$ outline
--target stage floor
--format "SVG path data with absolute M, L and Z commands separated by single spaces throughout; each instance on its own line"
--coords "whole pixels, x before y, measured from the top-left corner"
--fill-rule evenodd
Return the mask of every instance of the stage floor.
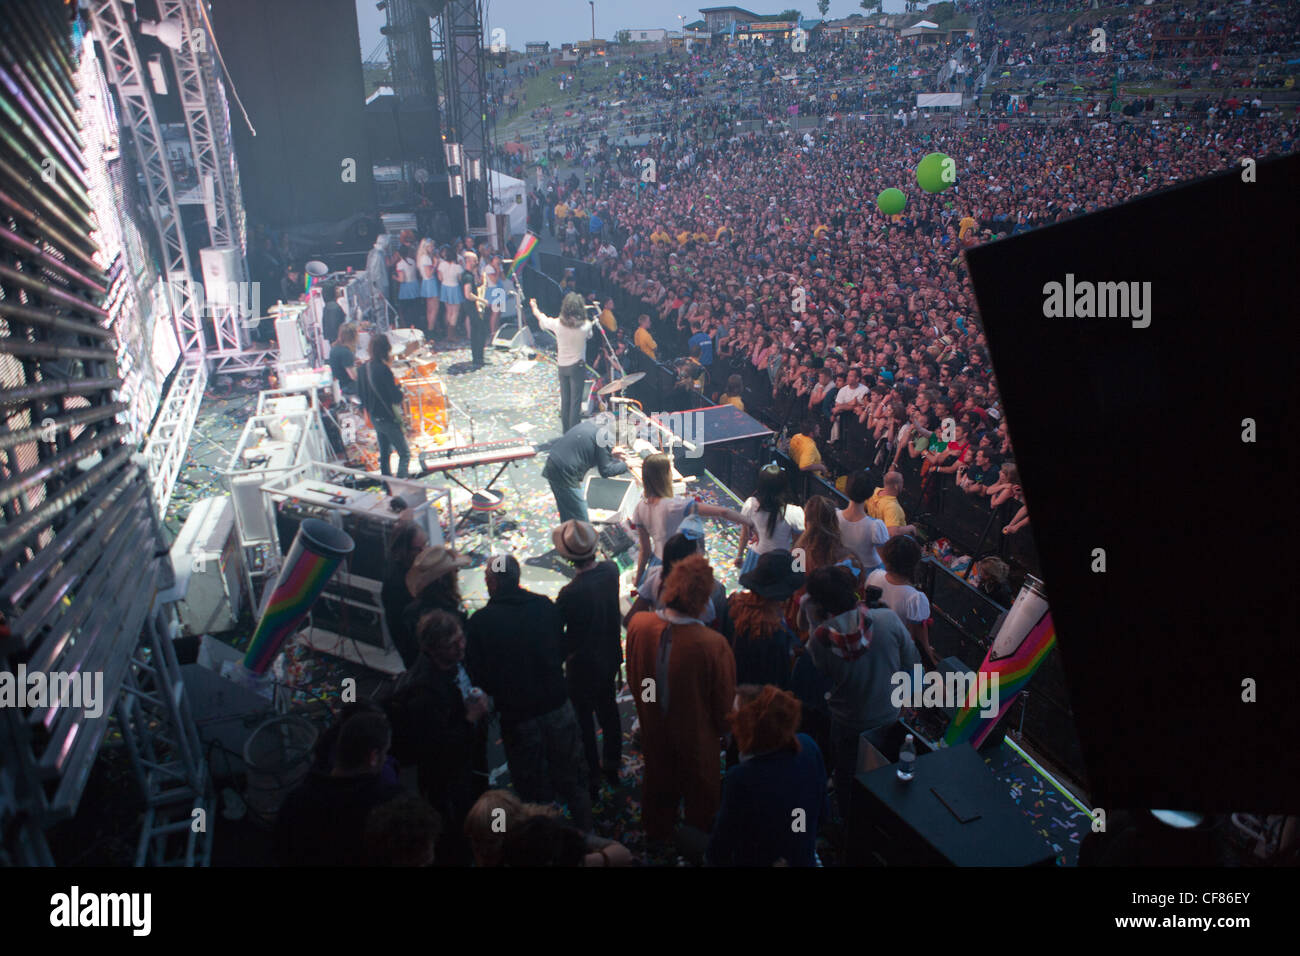
M 572 575 L 569 565 L 555 555 L 549 533 L 559 523 L 554 501 L 542 473 L 547 447 L 560 436 L 556 367 L 546 356 L 523 368 L 512 353 L 489 350 L 487 367 L 474 371 L 467 348 L 439 352 L 440 367 L 450 399 L 473 419 L 473 440 L 480 442 L 525 436 L 538 447 L 539 456 L 509 465 L 495 486 L 506 494 L 505 506 L 497 517 L 495 542 L 489 542 L 486 521 L 464 525 L 455 543 L 460 551 L 481 556 L 475 566 L 461 573 L 462 589 L 470 613 L 487 602 L 481 557 L 495 550 L 513 553 L 524 567 L 524 587 L 553 598 Z M 195 500 L 224 493 L 220 475 L 256 402 L 258 384 L 225 397 L 206 396 L 166 523 L 175 535 Z M 1058 854 L 1058 865 L 1074 865 L 1089 818 L 1005 743 L 988 761 L 1037 830 Z M 640 827 L 640 785 L 642 757 L 631 736 L 634 710 L 630 694 L 620 696 L 624 742 L 621 786 L 604 785 L 595 807 L 597 833 L 624 842 L 647 865 L 672 865 L 678 861 L 670 847 L 646 847 Z M 296 703 L 317 709 L 337 706 L 338 688 L 343 677 L 355 677 L 363 693 L 381 685 L 383 676 L 342 659 L 294 646 L 288 656 Z M 711 521 L 707 540 L 709 561 L 729 592 L 739 586 L 734 562 L 739 536 L 734 526 Z M 739 506 L 726 487 L 705 472 L 690 488 L 706 502 Z M 498 736 L 489 744 L 494 786 L 508 786 L 509 775 Z M 470 493 L 434 474 L 428 484 L 452 487 L 454 507 L 461 516 L 468 508 Z M 458 473 L 463 483 L 474 488 L 491 478 L 498 465 Z M 615 559 L 629 580 L 635 568 L 635 546 Z M 237 646 L 249 638 L 247 630 L 221 636 Z M 237 863 L 242 852 L 217 854 L 221 863 Z M 455 423 L 462 430 L 469 430 L 463 415 Z M 835 861 L 828 848 L 823 859 Z

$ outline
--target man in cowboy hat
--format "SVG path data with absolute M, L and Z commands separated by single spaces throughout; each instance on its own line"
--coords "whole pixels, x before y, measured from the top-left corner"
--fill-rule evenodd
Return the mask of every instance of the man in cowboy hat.
M 455 616 L 463 626 L 467 620 L 459 590 L 458 570 L 469 566 L 470 560 L 441 545 L 426 548 L 417 555 L 406 575 L 405 582 L 412 599 L 403 612 L 403 621 L 407 633 L 415 635 L 420 618 L 429 610 L 443 610 Z
M 563 621 L 568 689 L 580 725 L 592 789 L 598 788 L 602 772 L 596 745 L 593 712 L 603 734 L 603 777 L 614 787 L 619 783 L 622 732 L 616 694 L 622 656 L 618 569 L 611 560 L 598 561 L 598 534 L 591 524 L 571 519 L 551 532 L 556 552 L 574 565 L 576 575 L 559 593 L 555 601 Z

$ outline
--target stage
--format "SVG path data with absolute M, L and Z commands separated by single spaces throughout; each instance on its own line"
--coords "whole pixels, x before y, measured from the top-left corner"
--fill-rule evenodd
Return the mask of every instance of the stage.
M 573 574 L 568 564 L 555 555 L 549 533 L 559 523 L 554 501 L 542 471 L 550 444 L 561 436 L 555 361 L 542 353 L 535 362 L 521 364 L 518 354 L 489 349 L 486 367 L 475 371 L 467 348 L 438 351 L 438 362 L 448 399 L 472 418 L 475 443 L 524 438 L 536 445 L 538 456 L 508 465 L 494 486 L 506 499 L 496 519 L 495 540 L 489 543 L 486 518 L 462 521 L 469 511 L 470 493 L 437 473 L 418 480 L 435 487 L 451 488 L 458 551 L 478 556 L 473 567 L 461 573 L 462 594 L 471 613 L 488 600 L 481 566 L 487 553 L 507 551 L 521 561 L 524 587 L 553 598 Z M 248 416 L 254 412 L 259 384 L 252 382 L 226 397 L 206 396 L 166 523 L 175 534 L 194 501 L 223 493 L 220 474 Z M 1081 807 L 1073 803 L 1006 742 L 986 761 L 1034 827 L 1057 854 L 1058 865 L 1073 865 L 1089 820 Z M 337 706 L 337 689 L 344 677 L 355 677 L 362 695 L 375 692 L 386 676 L 356 663 L 296 645 L 288 653 L 294 703 L 323 718 L 326 707 Z M 624 732 L 623 782 L 617 789 L 605 785 L 595 806 L 598 832 L 626 843 L 635 852 L 646 851 L 640 830 L 639 782 L 642 757 L 630 737 L 634 711 L 630 694 L 620 698 Z M 729 592 L 740 586 L 733 562 L 738 546 L 738 529 L 723 522 L 709 522 L 708 558 Z M 689 487 L 705 501 L 737 508 L 748 489 L 730 489 L 705 471 Z M 510 780 L 498 738 L 489 746 L 494 785 L 506 786 Z M 469 488 L 477 488 L 491 479 L 499 466 L 487 465 L 456 473 Z M 636 561 L 635 545 L 615 558 L 629 588 Z M 221 637 L 236 645 L 247 640 L 253 620 L 246 612 L 240 628 Z M 673 864 L 673 853 L 663 848 L 645 857 L 648 863 Z M 226 857 L 219 839 L 215 862 L 238 862 L 239 850 Z M 464 415 L 456 427 L 469 429 Z

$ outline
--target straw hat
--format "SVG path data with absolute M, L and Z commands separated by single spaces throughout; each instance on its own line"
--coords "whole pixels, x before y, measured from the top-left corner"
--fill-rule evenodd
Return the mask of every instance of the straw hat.
M 417 556 L 406 576 L 406 586 L 412 596 L 418 596 L 425 588 L 447 574 L 469 566 L 471 562 L 468 558 L 458 555 L 443 546 L 433 546 L 425 549 Z

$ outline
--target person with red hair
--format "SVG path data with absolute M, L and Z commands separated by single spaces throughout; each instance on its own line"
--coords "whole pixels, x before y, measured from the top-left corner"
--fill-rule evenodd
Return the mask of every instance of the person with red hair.
M 770 684 L 763 686 L 743 685 L 737 691 L 737 710 L 729 718 L 740 753 L 740 763 L 727 772 L 723 785 L 722 801 L 706 855 L 707 863 L 716 866 L 818 866 L 815 848 L 819 823 L 828 814 L 827 771 L 820 750 L 810 736 L 797 733 L 802 707 L 797 697 Z
M 640 612 L 629 621 L 627 641 L 627 674 L 641 728 L 641 742 L 645 760 L 642 799 L 643 823 L 648 840 L 668 842 L 673 836 L 679 803 L 685 802 L 686 825 L 709 832 L 720 801 L 720 738 L 729 731 L 727 719 L 735 698 L 735 658 L 725 638 L 700 620 L 715 590 L 713 572 L 703 555 L 690 555 L 676 564 L 661 586 L 661 610 Z

